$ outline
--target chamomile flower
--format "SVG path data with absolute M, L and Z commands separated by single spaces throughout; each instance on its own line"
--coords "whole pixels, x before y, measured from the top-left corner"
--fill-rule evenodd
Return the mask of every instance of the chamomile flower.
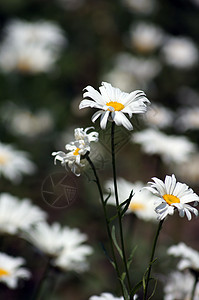
M 21 199 L 23 200 L 18 199 L 18 198 L 6 193 L 2 193 L 0 196 L 0 232 L 12 234 L 16 234 L 19 231 L 29 230 L 31 227 L 39 222 L 44 221 L 46 218 L 46 213 L 36 206 L 31 204 L 31 201 L 28 199 Z
M 4 144 L 0 142 L 0 175 L 2 175 L 16 184 L 20 182 L 22 178 L 22 175 L 27 174 L 32 174 L 35 170 L 35 165 L 29 160 L 28 155 L 26 152 L 16 150 L 13 146 L 6 144 Z
M 92 296 L 88 299 L 91 300 L 124 300 L 124 298 L 122 297 L 116 297 L 114 296 L 110 293 L 103 293 L 99 296 Z
M 58 159 L 64 167 L 65 166 L 67 165 L 76 176 L 79 176 L 81 172 L 82 167 L 86 166 L 81 162 L 82 156 L 83 156 L 88 152 L 90 152 L 90 143 L 93 142 L 97 142 L 98 140 L 98 133 L 94 131 L 89 133 L 87 133 L 87 131 L 94 127 L 89 127 L 84 130 L 83 128 L 79 128 L 75 129 L 74 133 L 75 141 L 65 145 L 65 149 L 70 152 L 66 153 L 62 151 L 54 152 L 53 151 L 52 155 L 55 156 L 54 163 L 55 161 L 55 164 Z
M 146 221 L 156 221 L 157 219 L 157 215 L 155 212 L 154 202 L 154 198 L 151 194 L 150 192 L 145 189 L 142 188 L 144 188 L 144 184 L 142 182 L 138 182 L 132 183 L 122 178 L 118 178 L 117 182 L 118 186 L 118 190 L 119 198 L 120 203 L 128 199 L 131 192 L 133 189 L 133 196 L 130 203 L 126 213 L 134 213 L 138 218 L 143 220 Z M 108 200 L 107 204 L 114 205 L 116 205 L 113 190 L 114 192 L 114 185 L 112 180 L 108 180 L 105 184 L 105 189 L 111 191 L 111 194 L 109 199 Z
M 117 126 L 122 125 L 129 130 L 134 129 L 131 123 L 125 115 L 126 112 L 129 116 L 131 118 L 133 114 L 144 113 L 147 111 L 147 105 L 151 103 L 146 97 L 145 93 L 143 91 L 137 90 L 133 92 L 129 93 L 122 92 L 119 88 L 114 88 L 111 84 L 106 82 L 102 82 L 102 86 L 99 87 L 100 93 L 91 86 L 87 86 L 83 95 L 84 99 L 81 102 L 79 106 L 80 109 L 88 107 L 100 109 L 92 117 L 92 121 L 95 122 L 100 116 L 100 125 L 102 129 L 105 129 L 106 127 L 109 115 L 111 115 L 111 119 Z
M 24 279 L 28 279 L 30 276 L 31 275 L 29 271 L 26 268 L 20 267 L 24 264 L 25 260 L 23 258 L 19 257 L 13 257 L 1 252 L 0 253 L 0 282 L 5 283 L 8 287 L 12 289 L 17 288 L 18 282 L 18 280 L 22 278 Z
M 51 257 L 51 261 L 52 265 L 56 266 L 64 270 L 72 270 L 80 272 L 85 270 L 88 266 L 86 261 L 86 257 L 92 253 L 92 249 L 89 245 L 83 244 L 87 239 L 87 235 L 81 232 L 76 228 L 72 229 L 66 226 L 62 228 L 59 223 L 55 223 L 50 225 L 45 222 L 41 222 L 25 234 L 23 237 L 44 253 Z
M 178 266 L 177 266 L 179 270 L 189 269 L 197 271 L 199 271 L 199 252 L 189 247 L 183 243 L 179 243 L 178 245 L 174 245 L 170 247 L 169 246 L 168 253 L 169 255 L 173 255 L 173 256 L 181 258 L 181 259 L 178 264 Z
M 195 201 L 199 201 L 199 196 L 190 188 L 184 183 L 177 182 L 174 174 L 171 176 L 166 176 L 164 182 L 161 180 L 155 177 L 152 178 L 154 182 L 149 182 L 150 187 L 145 187 L 159 198 L 154 202 L 157 206 L 155 209 L 159 220 L 163 220 L 167 215 L 173 215 L 176 208 L 179 212 L 180 217 L 188 216 L 187 217 L 190 221 L 192 217 L 191 212 L 197 216 L 199 211 L 188 204 L 186 204 Z

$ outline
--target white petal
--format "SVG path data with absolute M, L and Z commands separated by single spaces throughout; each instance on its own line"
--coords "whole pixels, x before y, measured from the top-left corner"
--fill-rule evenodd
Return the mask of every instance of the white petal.
M 106 126 L 108 118 L 110 112 L 108 111 L 104 112 L 101 116 L 100 123 L 101 128 L 104 129 L 106 128 Z

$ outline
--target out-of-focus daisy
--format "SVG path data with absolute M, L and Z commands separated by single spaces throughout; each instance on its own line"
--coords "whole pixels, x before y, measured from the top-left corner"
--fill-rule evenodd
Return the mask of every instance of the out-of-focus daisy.
M 186 37 L 169 37 L 165 42 L 165 44 L 162 49 L 162 53 L 165 60 L 168 64 L 173 66 L 177 68 L 189 68 L 194 66 L 198 61 L 198 50 L 197 48 L 191 39 Z
M 142 188 L 144 188 L 144 184 L 140 182 L 138 182 L 132 183 L 122 178 L 118 178 L 117 182 L 118 186 L 118 190 L 119 198 L 120 203 L 128 199 L 131 192 L 133 189 L 133 196 L 128 209 L 125 213 L 133 213 L 139 218 L 145 221 L 156 221 L 157 219 L 157 214 L 155 213 L 154 200 L 154 196 L 152 196 L 150 192 L 145 189 Z M 111 191 L 111 194 L 109 199 L 108 200 L 108 204 L 115 205 L 116 205 L 115 199 L 113 191 L 114 191 L 114 187 L 113 182 L 112 180 L 108 180 L 105 184 L 105 188 L 107 191 Z
M 74 10 L 78 9 L 84 4 L 85 0 L 57 0 L 57 3 L 60 4 L 61 7 L 67 10 Z
M 191 298 L 192 289 L 194 284 L 194 277 L 188 272 L 183 273 L 178 271 L 173 272 L 168 275 L 168 280 L 166 280 L 166 284 L 164 288 L 164 300 L 172 300 L 177 299 L 190 300 Z M 199 298 L 199 283 L 197 283 L 195 294 L 193 300 L 198 300 Z
M 2 114 L 3 114 L 2 118 L 5 123 L 10 131 L 15 134 L 18 135 L 22 135 L 28 137 L 34 137 L 40 134 L 45 133 L 53 128 L 54 124 L 54 121 L 52 116 L 50 112 L 46 109 L 40 110 L 34 113 L 32 113 L 29 109 L 23 108 L 18 107 L 11 103 L 10 105 L 6 105 L 6 106 L 2 108 Z
M 148 53 L 153 51 L 162 44 L 163 38 L 163 31 L 157 26 L 151 23 L 140 22 L 136 24 L 131 26 L 130 32 L 130 36 L 131 42 L 134 48 L 138 51 L 142 53 Z
M 55 156 L 54 162 L 56 163 L 56 160 L 59 160 L 63 166 L 67 165 L 76 176 L 79 176 L 81 172 L 81 168 L 85 166 L 81 161 L 82 157 L 88 152 L 90 152 L 90 143 L 93 142 L 98 142 L 98 133 L 94 131 L 87 133 L 89 130 L 93 128 L 94 127 L 89 127 L 85 129 L 81 128 L 79 128 L 75 129 L 74 133 L 75 139 L 75 141 L 65 145 L 65 149 L 69 151 L 68 153 L 62 152 L 64 151 L 53 152 L 52 155 Z
M 177 182 L 174 174 L 171 176 L 166 176 L 164 182 L 161 180 L 155 177 L 152 178 L 154 182 L 149 182 L 150 187 L 145 187 L 159 198 L 155 201 L 155 205 L 157 205 L 155 209 L 158 215 L 158 220 L 162 220 L 168 215 L 173 215 L 176 208 L 179 213 L 180 217 L 188 216 L 187 217 L 190 221 L 192 217 L 191 212 L 197 216 L 198 214 L 198 210 L 189 205 L 190 202 L 199 201 L 199 196 L 190 188 L 184 183 Z
M 25 260 L 21 257 L 13 257 L 1 252 L 0 253 L 0 282 L 5 283 L 8 287 L 12 289 L 17 288 L 18 284 L 18 280 L 22 278 L 22 279 L 26 279 L 30 278 L 31 274 L 26 268 L 21 267 L 25 262 Z
M 135 13 L 148 14 L 152 13 L 154 9 L 156 4 L 154 0 L 123 0 L 124 5 L 128 7 L 129 8 L 131 12 Z
M 179 115 L 176 122 L 176 125 L 179 131 L 185 131 L 190 129 L 194 130 L 198 130 L 199 128 L 199 106 L 196 106 L 188 108 L 183 108 L 179 111 Z
M 179 164 L 175 166 L 175 171 L 177 176 L 179 173 L 179 175 L 182 179 L 191 184 L 198 185 L 199 179 L 199 167 L 198 169 L 199 161 L 199 154 L 197 153 L 190 156 L 189 160 L 188 160 L 182 164 Z
M 23 200 L 18 199 L 18 198 L 6 193 L 2 193 L 0 196 L 0 232 L 8 233 L 11 234 L 15 234 L 19 232 L 17 231 L 29 230 L 31 227 L 39 222 L 44 221 L 46 218 L 46 213 L 36 206 L 31 204 L 31 201 L 28 199 L 21 199 Z
M 87 239 L 87 235 L 82 233 L 77 229 L 72 229 L 66 226 L 61 228 L 60 224 L 56 223 L 50 225 L 44 222 L 41 222 L 34 227 L 25 234 L 24 237 L 26 239 L 36 247 L 53 259 L 50 261 L 53 265 L 58 267 L 64 270 L 72 270 L 80 272 L 85 270 L 87 267 L 86 257 L 92 253 L 92 248 L 84 243 Z
M 60 51 L 66 43 L 66 39 L 62 31 L 56 23 L 45 21 L 40 21 L 32 23 L 27 21 L 16 20 L 12 20 L 6 26 L 4 34 L 5 36 L 0 48 L 0 66 L 3 71 L 8 72 L 15 70 L 26 73 L 32 73 L 47 72 L 51 70 L 57 59 L 59 55 Z
M 113 120 L 116 125 L 122 125 L 129 130 L 133 129 L 132 125 L 125 115 L 126 112 L 129 116 L 131 118 L 133 114 L 145 113 L 147 109 L 147 105 L 151 102 L 144 96 L 146 96 L 143 91 L 137 90 L 133 92 L 129 93 L 122 92 L 120 89 L 112 87 L 110 83 L 102 82 L 102 86 L 99 87 L 100 93 L 91 86 L 87 86 L 83 95 L 84 99 L 81 102 L 79 107 L 80 109 L 90 107 L 100 109 L 92 117 L 92 121 L 95 122 L 100 116 L 100 127 L 105 130 L 109 115 L 111 115 L 111 120 Z
M 160 128 L 164 128 L 168 127 L 172 124 L 174 115 L 172 111 L 165 107 L 159 104 L 152 104 L 148 110 L 145 115 L 145 119 L 148 124 L 152 126 Z
M 199 252 L 189 247 L 183 243 L 179 243 L 178 245 L 174 245 L 170 247 L 169 246 L 168 253 L 169 255 L 173 255 L 173 256 L 181 258 L 181 259 L 178 264 L 178 266 L 177 266 L 179 270 L 189 269 L 197 271 L 199 271 Z
M 0 143 L 0 174 L 2 175 L 16 184 L 20 182 L 22 178 L 22 175 L 35 173 L 34 172 L 36 168 L 34 164 L 29 160 L 28 155 L 26 152 L 15 150 L 15 148 L 11 145 Z
M 135 133 L 132 137 L 132 141 L 140 144 L 143 151 L 144 152 L 151 155 L 156 154 L 160 155 L 160 156 L 165 163 L 184 163 L 189 159 L 192 154 L 196 152 L 196 145 L 188 140 L 185 136 L 167 135 L 161 132 L 156 129 L 151 128 Z
M 110 293 L 103 293 L 99 296 L 92 296 L 88 299 L 91 300 L 124 300 L 124 298 L 122 297 L 116 297 L 114 296 Z

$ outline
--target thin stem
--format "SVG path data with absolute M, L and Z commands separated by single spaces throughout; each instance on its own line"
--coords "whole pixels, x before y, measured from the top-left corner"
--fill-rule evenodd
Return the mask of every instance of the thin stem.
M 109 225 L 109 221 L 106 208 L 106 203 L 105 203 L 103 194 L 99 178 L 95 167 L 92 161 L 88 155 L 85 156 L 87 157 L 85 157 L 90 165 L 94 174 L 96 180 L 95 181 L 97 185 L 100 196 L 100 198 L 102 205 L 105 218 L 107 231 L 109 240 L 110 242 L 111 250 L 115 267 L 120 284 L 123 296 L 124 296 L 124 290 L 122 284 L 120 280 L 120 274 L 117 261 L 115 254 L 113 243 L 113 241 Z
M 51 259 L 52 258 L 48 257 L 47 262 L 45 268 L 43 272 L 43 274 L 37 287 L 35 292 L 33 294 L 32 300 L 39 300 L 40 298 L 40 296 L 43 286 L 44 283 L 46 278 L 49 271 Z
M 129 293 L 130 295 L 131 287 L 131 286 L 129 274 L 127 264 L 127 262 L 125 250 L 123 233 L 121 212 L 120 211 L 119 205 L 119 201 L 117 185 L 116 164 L 115 166 L 115 145 L 114 140 L 115 124 L 116 123 L 112 122 L 111 135 L 111 140 L 112 158 L 113 177 L 114 186 L 115 196 L 116 201 L 118 218 L 119 224 L 120 237 L 121 241 L 121 246 L 123 258 L 124 266 L 126 274 L 129 289 Z
M 154 239 L 153 246 L 150 259 L 148 271 L 147 273 L 146 284 L 144 292 L 144 300 L 148 299 L 147 298 L 147 294 L 148 286 L 150 278 L 150 275 L 151 271 L 154 258 L 155 251 L 157 243 L 158 237 L 164 221 L 164 219 L 160 221 L 158 227 L 156 234 Z
M 196 288 L 198 280 L 198 277 L 195 273 L 195 280 L 193 286 L 190 300 L 193 300 L 194 298 Z

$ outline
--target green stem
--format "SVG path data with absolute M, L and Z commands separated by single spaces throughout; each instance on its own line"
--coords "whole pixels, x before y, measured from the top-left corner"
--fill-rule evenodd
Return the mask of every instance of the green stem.
M 156 234 L 154 239 L 153 246 L 150 259 L 149 266 L 147 273 L 146 284 L 144 292 L 144 298 L 142 299 L 146 300 L 147 298 L 147 294 L 148 286 L 150 278 L 150 275 L 151 271 L 154 258 L 155 251 L 157 243 L 158 237 L 164 221 L 164 219 L 160 221 L 158 227 Z
M 111 140 L 112 158 L 113 177 L 115 195 L 117 210 L 119 225 L 120 236 L 121 242 L 121 248 L 123 257 L 123 261 L 126 274 L 127 282 L 128 282 L 129 294 L 130 296 L 131 286 L 129 274 L 129 271 L 128 271 L 126 255 L 125 250 L 123 233 L 121 212 L 120 211 L 119 205 L 119 201 L 117 185 L 116 167 L 115 162 L 115 147 L 114 138 L 115 126 L 115 122 L 112 122 L 111 135 Z
M 115 254 L 113 243 L 113 241 L 109 225 L 109 221 L 106 208 L 106 203 L 105 203 L 103 194 L 99 178 L 95 167 L 92 161 L 89 156 L 90 155 L 86 155 L 86 157 L 85 157 L 90 165 L 93 172 L 96 180 L 95 181 L 97 185 L 100 196 L 100 198 L 102 205 L 105 218 L 107 231 L 109 240 L 110 242 L 111 250 L 113 259 L 115 266 L 116 271 L 120 284 L 123 296 L 124 296 L 124 290 L 122 284 L 120 280 L 120 274 L 117 261 Z
M 196 288 L 198 280 L 198 276 L 196 275 L 195 275 L 195 280 L 193 286 L 190 300 L 193 300 L 194 298 Z

